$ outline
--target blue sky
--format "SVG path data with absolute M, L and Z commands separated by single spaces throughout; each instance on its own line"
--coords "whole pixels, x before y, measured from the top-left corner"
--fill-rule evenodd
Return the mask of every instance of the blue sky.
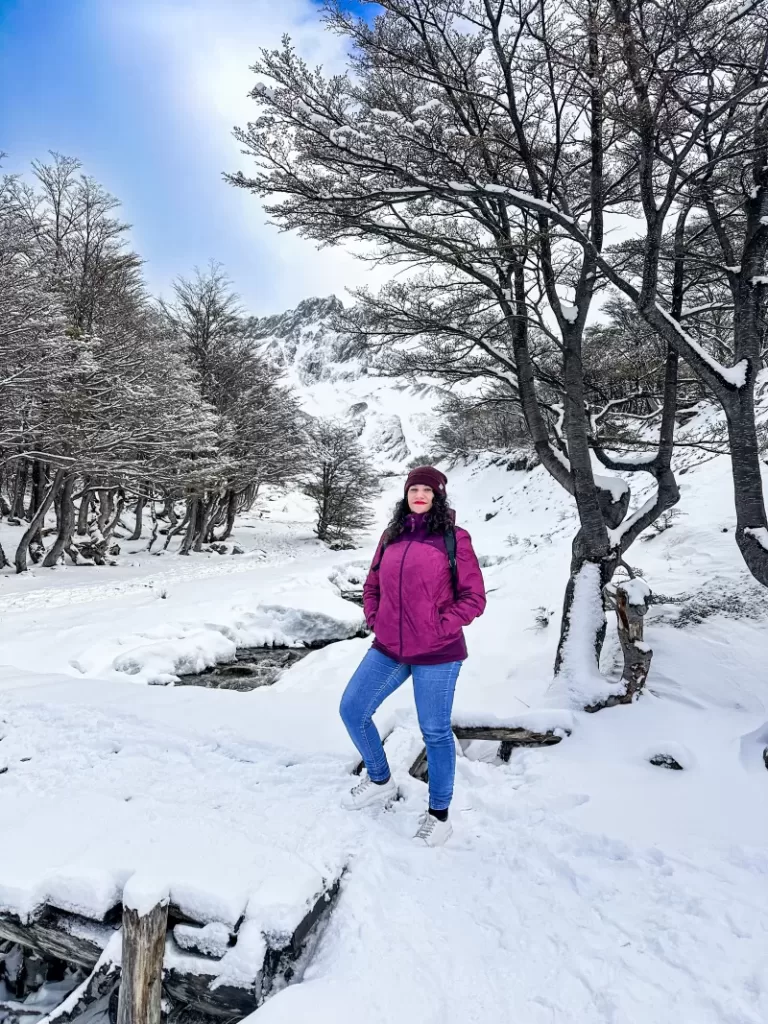
M 133 245 L 147 261 L 146 274 L 153 291 L 166 291 L 172 278 L 213 257 L 224 263 L 249 309 L 261 313 L 278 311 L 310 295 L 331 293 L 366 279 L 368 273 L 346 253 L 326 250 L 319 254 L 312 245 L 268 227 L 256 200 L 222 182 L 221 171 L 249 168 L 231 136 L 232 125 L 243 123 L 256 108 L 245 97 L 254 80 L 248 69 L 261 45 L 275 45 L 286 30 L 309 60 L 338 71 L 344 58 L 341 42 L 322 30 L 315 0 L 99 0 L 0 0 L 0 150 L 6 151 L 5 170 L 25 173 L 32 159 L 45 159 L 49 149 L 80 158 L 85 168 L 123 202 L 123 217 L 133 225 Z

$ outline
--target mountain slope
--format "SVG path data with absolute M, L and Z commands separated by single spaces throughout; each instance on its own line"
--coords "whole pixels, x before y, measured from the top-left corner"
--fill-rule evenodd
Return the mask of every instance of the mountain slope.
M 436 410 L 441 396 L 440 388 L 430 385 L 414 386 L 377 375 L 372 368 L 369 354 L 357 348 L 334 329 L 333 320 L 343 307 L 338 297 L 306 299 L 294 309 L 278 315 L 249 320 L 248 333 L 265 357 L 285 372 L 286 379 L 296 390 L 306 412 L 314 416 L 341 419 L 351 425 L 381 472 L 396 472 L 413 459 L 424 455 L 437 422 Z

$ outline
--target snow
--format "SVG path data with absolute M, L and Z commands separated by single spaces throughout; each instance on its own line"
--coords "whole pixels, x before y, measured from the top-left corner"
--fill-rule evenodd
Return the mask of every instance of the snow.
M 768 530 L 764 527 L 757 528 L 745 528 L 744 533 L 755 538 L 761 547 L 768 551 Z
M 570 628 L 563 648 L 561 676 L 552 687 L 553 698 L 558 701 L 563 690 L 568 703 L 574 709 L 592 705 L 607 695 L 606 681 L 599 674 L 595 665 L 593 642 L 604 617 L 599 567 L 593 563 L 586 563 L 580 570 L 575 580 L 573 601 L 570 612 Z
M 612 548 L 619 547 L 624 537 L 643 517 L 648 512 L 656 505 L 657 498 L 655 493 L 645 501 L 642 506 L 633 513 L 627 516 L 617 528 L 608 531 L 609 537 L 609 542 Z
M 745 358 L 731 367 L 725 367 L 711 356 L 698 342 L 683 329 L 679 322 L 672 317 L 662 306 L 657 303 L 657 309 L 683 339 L 688 346 L 726 383 L 736 388 L 741 388 L 745 386 L 749 362 Z M 731 270 L 735 268 L 725 268 Z
M 595 484 L 600 488 L 609 491 L 611 494 L 613 503 L 620 501 L 630 488 L 625 480 L 620 477 L 612 475 L 608 476 L 594 473 Z
M 579 314 L 579 310 L 577 305 L 573 305 L 561 302 L 560 306 L 563 318 L 570 323 L 574 323 L 577 321 Z
M 644 579 L 637 577 L 621 582 L 621 589 L 626 593 L 629 604 L 641 607 L 645 606 L 653 591 Z
M 195 950 L 214 957 L 220 958 L 225 955 L 230 944 L 231 931 L 221 923 L 210 923 L 201 928 L 185 924 L 179 924 L 174 927 L 173 934 L 177 945 L 183 950 Z
M 125 908 L 135 911 L 139 917 L 147 916 L 157 905 L 164 905 L 168 904 L 170 887 L 168 880 L 150 873 L 141 873 L 137 872 L 130 877 L 124 886 L 122 892 L 122 903 Z
M 485 725 L 506 728 L 520 728 L 540 733 L 553 732 L 568 736 L 574 730 L 576 718 L 571 710 L 544 708 L 507 716 L 502 718 L 485 712 L 473 712 L 467 709 L 462 709 L 453 714 L 454 725 L 469 727 Z
M 402 797 L 390 812 L 354 815 L 340 807 L 358 758 L 338 718 L 338 700 L 370 640 L 354 637 L 362 611 L 338 595 L 366 563 L 399 490 L 401 477 L 390 480 L 376 503 L 377 521 L 361 550 L 329 553 L 312 538 L 310 513 L 302 498 L 276 495 L 236 526 L 241 558 L 154 556 L 131 549 L 115 568 L 36 570 L 29 577 L 0 576 L 0 796 L 3 818 L 0 852 L 0 907 L 28 918 L 46 901 L 97 921 L 121 898 L 142 906 L 165 894 L 194 922 L 168 941 L 166 963 L 217 976 L 218 983 L 247 984 L 260 968 L 268 937 L 287 936 L 326 887 L 343 873 L 340 898 L 315 948 L 289 985 L 258 1009 L 257 1024 L 503 1020 L 515 1016 L 530 1024 L 649 1021 L 655 1024 L 762 1024 L 768 1017 L 768 824 L 762 751 L 768 744 L 768 692 L 764 671 L 766 626 L 736 547 L 729 461 L 680 449 L 683 518 L 659 535 L 648 532 L 626 555 L 658 595 L 646 618 L 646 638 L 654 652 L 648 691 L 634 704 L 586 715 L 585 700 L 615 691 L 623 660 L 611 620 L 599 677 L 578 632 L 602 616 L 594 566 L 579 577 L 563 680 L 551 686 L 557 627 L 576 521 L 572 501 L 541 469 L 512 472 L 487 460 L 448 469 L 450 494 L 486 568 L 489 609 L 467 632 L 470 656 L 459 678 L 454 715 L 457 724 L 503 724 L 569 735 L 555 747 L 515 750 L 507 765 L 482 743 L 459 752 L 452 843 L 436 852 L 415 848 L 410 840 L 426 801 L 426 787 L 407 773 L 422 744 L 407 683 L 376 714 Z M 296 642 L 336 630 L 347 639 L 309 654 L 271 686 L 244 693 L 198 687 L 146 686 L 154 677 L 232 654 L 232 647 L 279 635 Z M 710 607 L 700 624 L 679 628 L 678 613 L 692 592 Z M 755 619 L 734 619 L 723 599 L 730 593 L 744 595 L 757 609 Z M 306 400 L 323 404 L 325 392 L 363 384 L 307 383 Z M 405 436 L 423 406 L 406 392 L 401 418 Z M 647 763 L 657 753 L 675 757 L 686 770 L 674 773 Z M 369 379 L 371 404 L 394 399 Z M 656 489 L 652 480 L 634 496 L 640 509 Z M 114 667 L 121 656 L 141 666 L 133 676 Z M 680 435 L 700 429 L 712 412 L 704 410 Z M 3 543 L 12 550 L 13 529 L 3 524 Z M 205 944 L 217 961 L 191 955 Z

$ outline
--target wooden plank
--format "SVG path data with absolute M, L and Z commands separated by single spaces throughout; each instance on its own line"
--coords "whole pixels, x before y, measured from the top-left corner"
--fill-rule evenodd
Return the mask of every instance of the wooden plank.
M 514 746 L 549 746 L 561 742 L 562 736 L 552 731 L 538 732 L 519 727 L 487 726 L 467 726 L 455 725 L 452 730 L 459 740 L 483 740 L 505 742 L 510 743 Z
M 124 906 L 122 934 L 122 973 L 119 996 L 117 1024 L 160 1024 L 163 969 L 168 913 L 168 899 L 163 899 L 145 913 L 132 907 Z

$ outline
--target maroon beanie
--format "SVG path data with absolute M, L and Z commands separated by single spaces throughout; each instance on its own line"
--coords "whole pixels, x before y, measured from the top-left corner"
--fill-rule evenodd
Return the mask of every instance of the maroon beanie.
M 410 487 L 416 485 L 425 485 L 431 487 L 435 494 L 439 494 L 445 497 L 447 481 L 447 477 L 442 472 L 435 468 L 430 466 L 420 466 L 411 470 L 408 476 L 405 484 L 404 493 L 406 497 Z

